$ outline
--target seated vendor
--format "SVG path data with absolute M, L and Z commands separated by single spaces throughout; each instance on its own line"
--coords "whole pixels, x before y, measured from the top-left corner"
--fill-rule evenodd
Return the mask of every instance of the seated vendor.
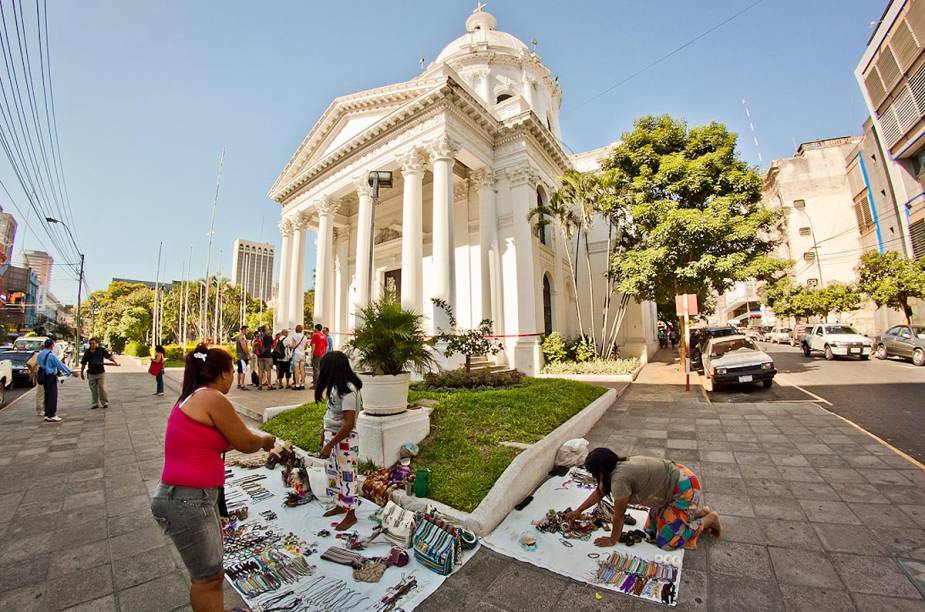
M 608 495 L 612 497 L 614 510 L 611 535 L 597 538 L 594 543 L 602 547 L 613 546 L 619 541 L 624 522 L 624 515 L 629 504 L 650 506 L 645 528 L 650 541 L 660 548 L 670 551 L 682 547 L 694 549 L 701 532 L 710 531 L 718 538 L 720 534 L 720 516 L 706 506 L 701 506 L 701 491 L 699 481 L 695 474 L 685 466 L 666 460 L 644 456 L 620 457 L 608 448 L 595 448 L 588 454 L 584 467 L 596 479 L 597 487 L 579 507 L 565 517 L 570 520 L 577 519 L 583 511 L 591 507 Z

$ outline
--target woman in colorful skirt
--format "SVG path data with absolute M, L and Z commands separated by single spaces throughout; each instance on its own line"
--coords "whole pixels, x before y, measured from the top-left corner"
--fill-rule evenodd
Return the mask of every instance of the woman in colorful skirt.
M 358 436 L 355 428 L 357 414 L 360 409 L 359 392 L 363 384 L 352 369 L 346 355 L 339 351 L 332 351 L 324 356 L 320 363 L 318 380 L 315 386 L 315 401 L 320 402 L 326 395 L 327 409 L 324 416 L 320 457 L 326 459 L 327 494 L 334 497 L 335 504 L 323 516 L 346 515 L 335 528 L 338 532 L 346 530 L 356 524 L 355 510 L 358 504 L 357 476 Z
M 566 517 L 573 519 L 608 495 L 612 497 L 614 511 L 611 535 L 597 538 L 595 544 L 602 547 L 612 546 L 619 542 L 626 510 L 630 504 L 650 507 L 645 527 L 649 541 L 665 551 L 681 548 L 695 549 L 698 537 L 706 530 L 719 537 L 721 529 L 719 515 L 708 507 L 701 504 L 701 488 L 697 476 L 687 467 L 667 460 L 643 456 L 620 457 L 608 448 L 596 448 L 589 453 L 584 468 L 596 478 L 597 486 L 587 500 Z

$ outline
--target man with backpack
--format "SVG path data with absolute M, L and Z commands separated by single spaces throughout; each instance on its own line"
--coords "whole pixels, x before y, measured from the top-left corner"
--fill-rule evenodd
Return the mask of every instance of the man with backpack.
M 63 374 L 76 377 L 78 374 L 65 366 L 53 352 L 55 341 L 50 338 L 45 341 L 43 350 L 39 352 L 37 357 L 38 369 L 38 382 L 44 387 L 44 421 L 56 423 L 62 420 L 57 414 L 58 384 L 58 375 Z
M 308 339 L 304 333 L 302 324 L 295 326 L 295 332 L 289 338 L 289 345 L 292 350 L 293 384 L 292 390 L 304 390 L 306 354 L 306 350 L 308 343 Z
M 261 325 L 254 340 L 254 353 L 258 356 L 259 389 L 272 389 L 273 352 L 273 338 L 268 334 L 266 325 Z

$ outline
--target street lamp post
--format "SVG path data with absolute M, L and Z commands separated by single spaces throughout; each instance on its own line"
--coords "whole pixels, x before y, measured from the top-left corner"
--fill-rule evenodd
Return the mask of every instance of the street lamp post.
M 372 214 L 370 223 L 369 252 L 367 265 L 369 270 L 367 296 L 372 296 L 373 276 L 373 251 L 375 242 L 375 212 L 379 197 L 379 192 L 380 188 L 391 188 L 393 185 L 392 171 L 370 171 L 368 177 L 368 181 L 373 190 L 372 197 Z
M 75 355 L 79 353 L 81 346 L 81 338 L 82 334 L 81 321 L 81 309 L 82 289 L 84 282 L 84 266 L 85 256 L 80 250 L 69 226 L 64 222 L 52 217 L 45 217 L 46 222 L 54 224 L 59 224 L 63 226 L 71 240 L 76 251 L 78 252 L 80 261 L 76 310 L 75 316 L 76 330 L 76 340 Z

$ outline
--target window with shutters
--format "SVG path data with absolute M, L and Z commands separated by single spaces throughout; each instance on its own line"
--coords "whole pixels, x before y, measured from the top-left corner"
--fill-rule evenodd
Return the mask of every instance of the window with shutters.
M 925 219 L 922 219 L 910 224 L 910 234 L 912 245 L 913 256 L 917 259 L 922 259 L 925 255 Z
M 910 67 L 917 57 L 919 53 L 919 47 L 906 20 L 897 21 L 890 41 L 890 45 L 902 70 L 905 71 Z
M 854 210 L 859 230 L 862 234 L 869 230 L 874 225 L 868 195 L 866 191 L 857 195 L 854 200 Z
M 916 0 L 910 3 L 910 7 L 906 15 L 906 20 L 920 46 L 925 46 L 925 3 L 921 0 Z
M 876 65 L 887 91 L 890 91 L 897 83 L 901 75 L 899 66 L 891 49 L 888 45 L 882 48 L 879 59 L 877 60 Z
M 810 227 L 800 227 L 799 230 L 799 235 L 802 236 L 810 236 L 812 232 Z
M 815 261 L 815 253 L 812 251 L 807 251 L 803 253 L 803 257 L 804 261 L 808 262 L 812 262 Z
M 864 77 L 865 87 L 872 102 L 874 107 L 877 108 L 882 104 L 886 96 L 886 91 L 875 65 L 869 68 L 868 74 Z
M 806 280 L 806 284 L 808 288 L 816 288 L 818 285 L 818 279 L 814 278 L 809 278 Z

